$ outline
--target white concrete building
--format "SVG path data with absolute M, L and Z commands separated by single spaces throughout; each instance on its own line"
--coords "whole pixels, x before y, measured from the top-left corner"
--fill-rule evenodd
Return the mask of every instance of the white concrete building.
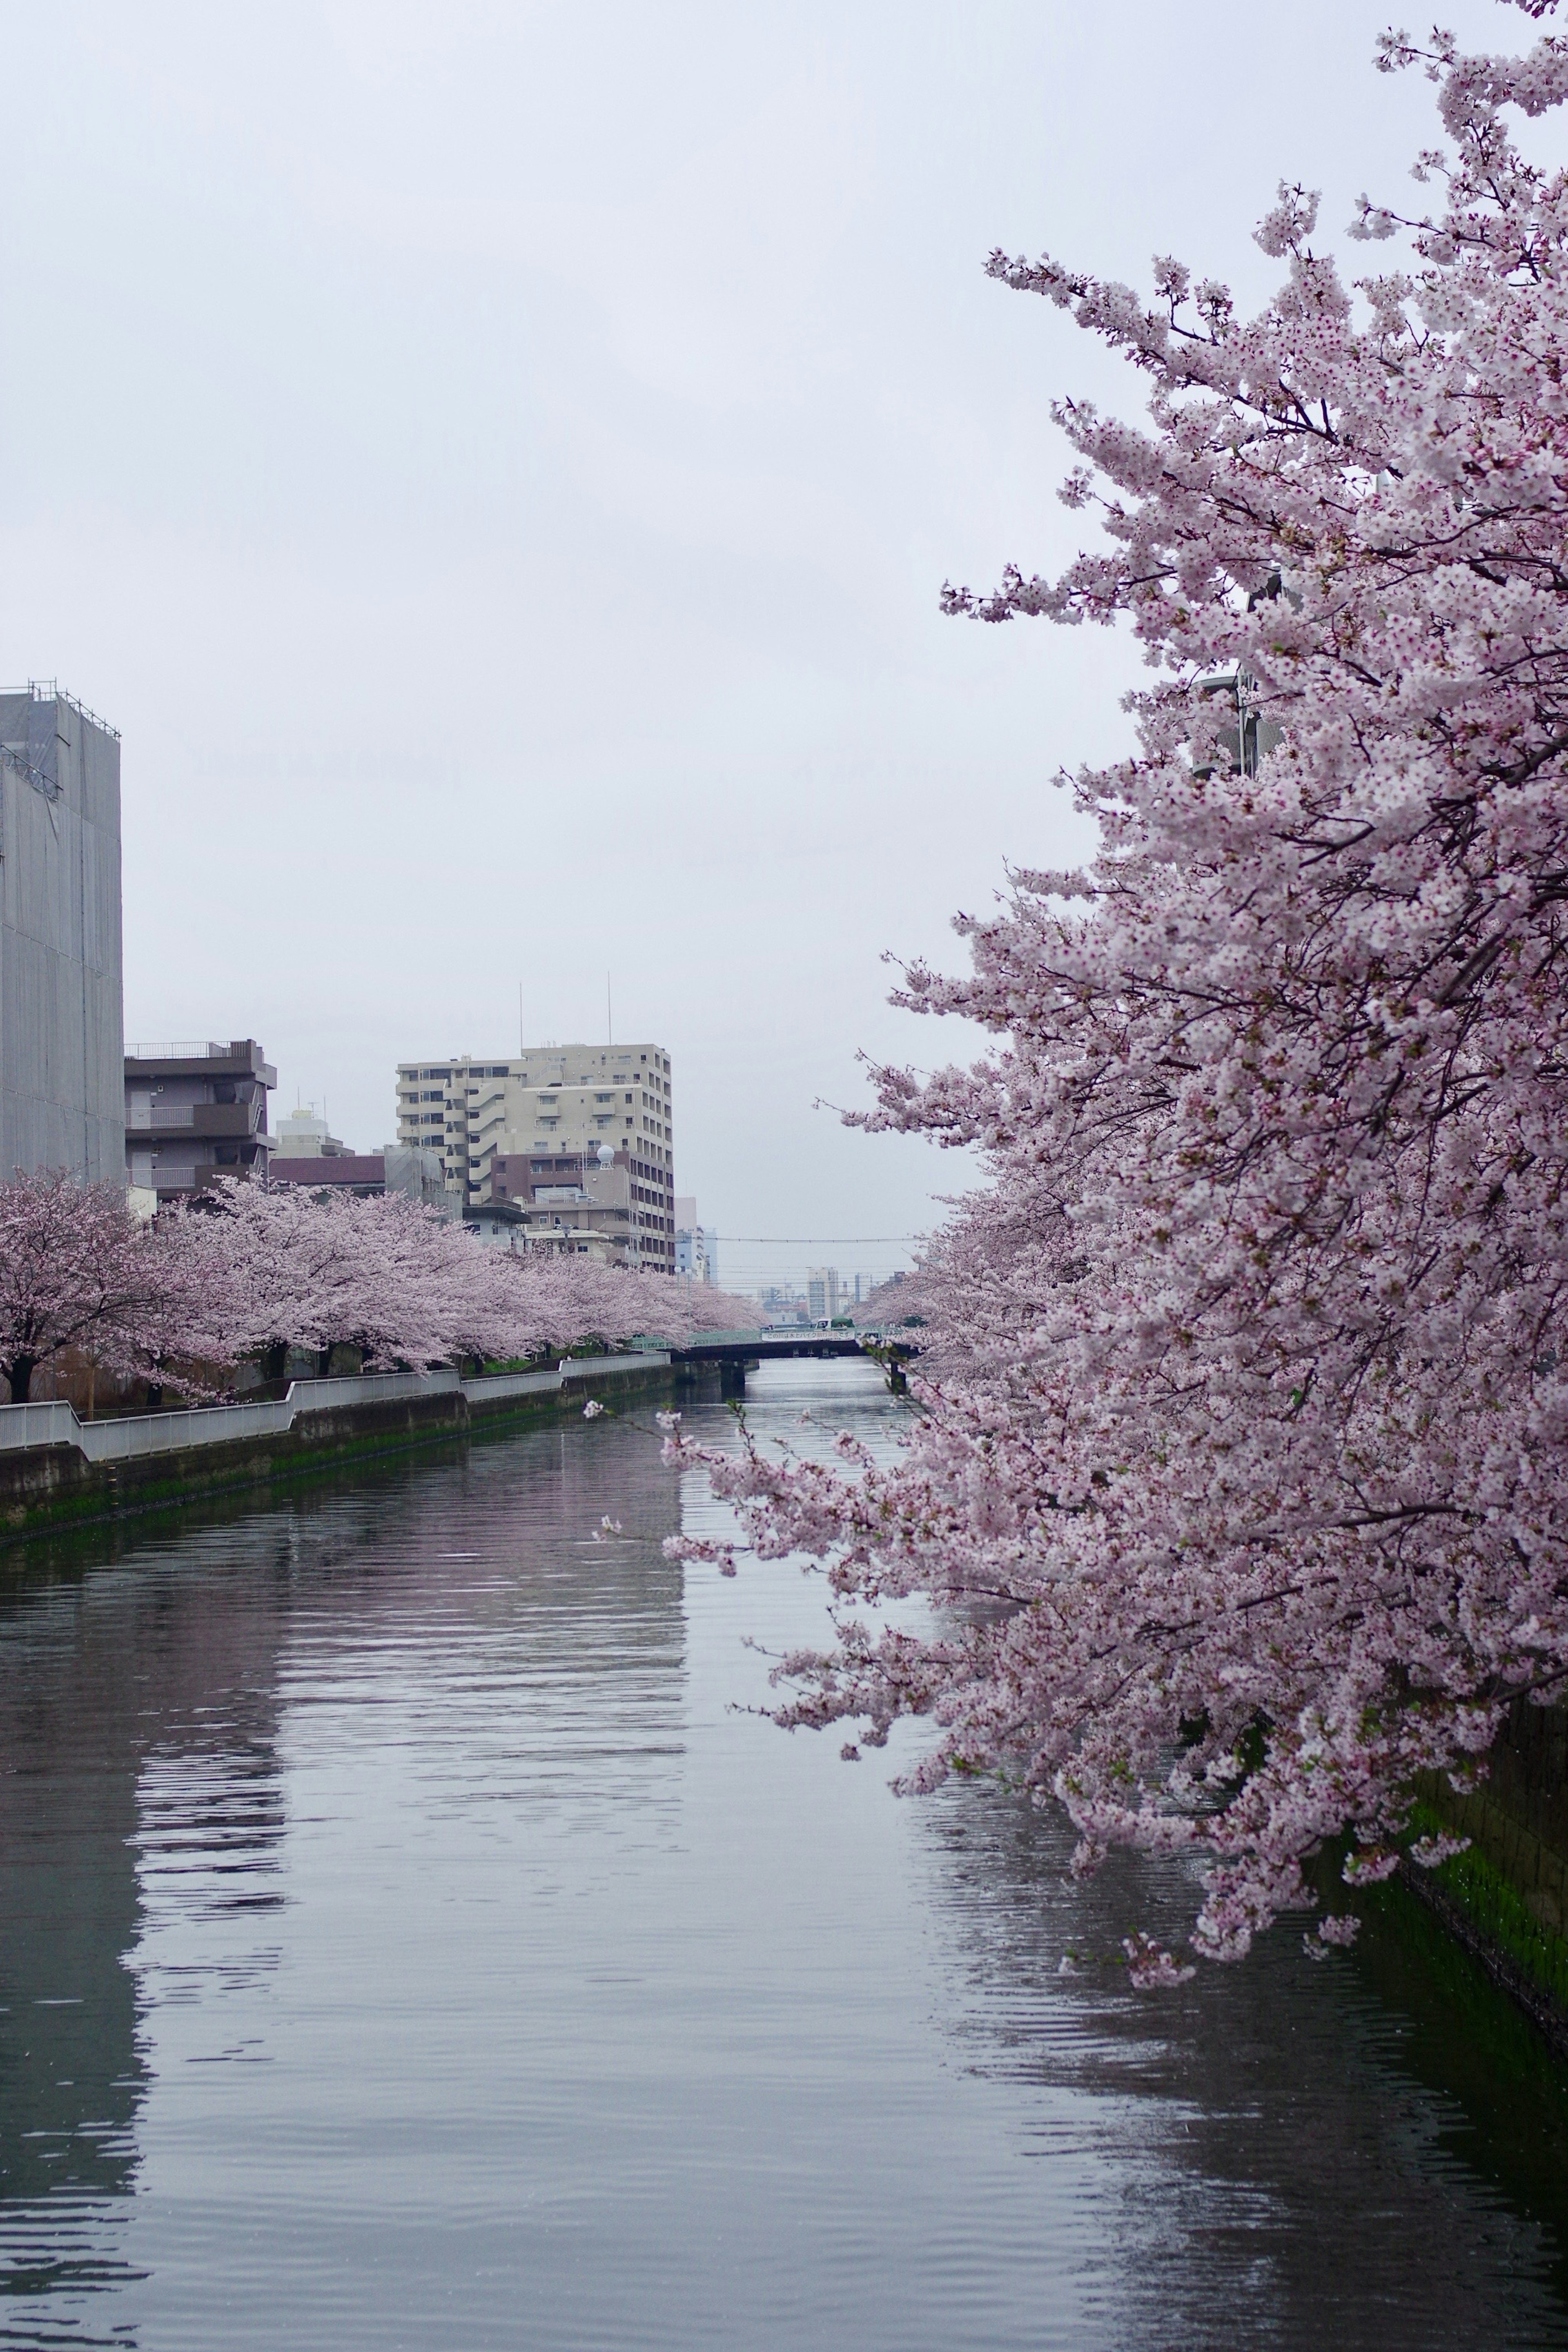
M 808 1268 L 806 1288 L 808 1314 L 813 1321 L 830 1320 L 840 1314 L 848 1303 L 847 1288 L 841 1284 L 838 1269 L 830 1266 Z
M 273 1148 L 275 1156 L 319 1158 L 346 1155 L 348 1148 L 342 1139 L 331 1136 L 325 1117 L 318 1117 L 312 1106 L 298 1107 L 279 1120 Z
M 717 1233 L 699 1223 L 695 1196 L 678 1196 L 674 1202 L 676 1271 L 713 1286 L 719 1283 Z
M 610 1253 L 637 1265 L 669 1272 L 675 1267 L 672 1071 L 668 1051 L 653 1041 L 602 1048 L 584 1044 L 534 1046 L 505 1060 L 479 1060 L 469 1055 L 405 1062 L 397 1069 L 398 1141 L 441 1150 L 447 1190 L 469 1218 L 534 1228 L 542 1207 L 595 1209 L 595 1216 L 571 1221 L 574 1230 L 600 1234 L 621 1244 Z

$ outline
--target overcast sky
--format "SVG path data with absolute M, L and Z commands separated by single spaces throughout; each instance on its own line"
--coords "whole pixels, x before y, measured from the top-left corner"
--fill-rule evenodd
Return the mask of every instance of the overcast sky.
M 8 102 L 2 237 L 7 358 L 0 386 L 0 685 L 50 675 L 122 729 L 127 1036 L 258 1035 L 279 1069 L 279 1109 L 312 1097 L 362 1150 L 394 1133 L 394 1065 L 404 1055 L 515 1048 L 521 982 L 528 1041 L 603 1036 L 608 971 L 617 1035 L 657 1037 L 675 1057 L 677 1184 L 725 1234 L 822 1237 L 779 1253 L 733 1240 L 726 1276 L 819 1259 L 884 1271 L 970 1171 L 917 1141 L 856 1136 L 815 1104 L 864 1101 L 856 1050 L 926 1066 L 973 1047 L 888 1009 L 882 950 L 948 958 L 952 911 L 986 906 L 1008 861 L 1058 863 L 1082 852 L 1051 775 L 1124 741 L 1125 642 L 1030 624 L 994 630 L 939 616 L 940 584 L 1060 562 L 1084 526 L 1054 499 L 1067 460 L 1048 402 L 1071 390 L 1131 407 L 1137 398 L 1059 312 L 983 277 L 989 249 L 1041 250 L 1146 286 L 1150 253 L 1171 250 L 1259 301 L 1272 269 L 1248 240 L 1281 174 L 1322 188 L 1333 243 L 1359 190 L 1404 199 L 1408 158 L 1435 137 L 1426 85 L 1371 69 L 1382 0 L 1288 6 L 853 0 L 827 5 L 343 0 L 338 5 L 0 1 Z M 1531 28 L 1514 12 L 1469 0 L 1444 16 L 1479 45 L 1516 46 Z

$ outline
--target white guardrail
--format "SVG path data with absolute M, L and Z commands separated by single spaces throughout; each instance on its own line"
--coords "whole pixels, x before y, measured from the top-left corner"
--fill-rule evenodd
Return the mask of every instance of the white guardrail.
M 529 1394 L 559 1393 L 566 1382 L 588 1381 L 609 1372 L 669 1363 L 668 1352 L 568 1360 L 558 1370 L 462 1380 L 455 1370 L 376 1374 L 293 1381 L 283 1400 L 225 1406 L 193 1408 L 80 1423 L 69 1402 L 58 1401 L 0 1406 L 0 1452 L 63 1444 L 74 1445 L 92 1462 L 125 1459 L 287 1433 L 300 1416 L 352 1406 L 461 1392 L 471 1404 L 489 1404 Z

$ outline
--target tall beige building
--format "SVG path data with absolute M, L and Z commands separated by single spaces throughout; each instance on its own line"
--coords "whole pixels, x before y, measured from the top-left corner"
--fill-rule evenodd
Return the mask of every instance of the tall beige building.
M 531 1047 L 508 1060 L 480 1061 L 468 1055 L 399 1064 L 397 1087 L 398 1141 L 441 1151 L 447 1193 L 459 1196 L 463 1212 L 495 1228 L 514 1225 L 520 1239 L 593 1232 L 601 1237 L 598 1250 L 626 1262 L 671 1272 L 675 1265 L 671 1058 L 661 1045 L 650 1042 L 603 1047 L 579 1044 Z

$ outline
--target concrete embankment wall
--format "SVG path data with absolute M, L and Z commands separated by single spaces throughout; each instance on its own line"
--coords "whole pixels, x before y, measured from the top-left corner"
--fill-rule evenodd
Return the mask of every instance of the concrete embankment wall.
M 573 1360 L 552 1370 L 461 1380 L 455 1371 L 375 1375 L 293 1382 L 281 1401 L 80 1423 L 68 1402 L 0 1407 L 0 1544 L 38 1529 L 105 1521 L 126 1512 L 169 1506 L 213 1492 L 324 1472 L 350 1459 L 511 1424 L 579 1415 L 590 1396 L 614 1410 L 664 1402 L 689 1386 L 689 1379 L 662 1353 Z

